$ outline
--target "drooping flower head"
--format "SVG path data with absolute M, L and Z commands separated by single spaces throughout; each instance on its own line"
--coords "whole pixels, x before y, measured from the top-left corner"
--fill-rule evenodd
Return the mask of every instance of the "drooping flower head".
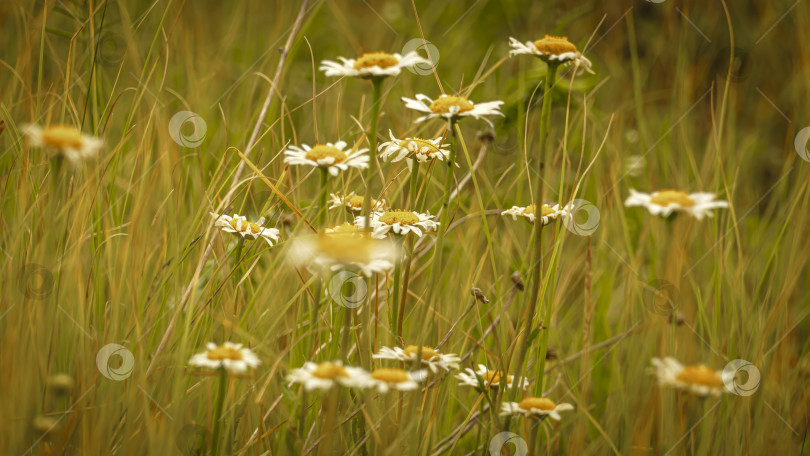
M 430 231 L 436 230 L 440 223 L 433 220 L 434 216 L 427 213 L 420 213 L 413 211 L 398 209 L 392 209 L 384 212 L 378 211 L 371 213 L 370 224 L 373 230 L 371 235 L 378 239 L 383 239 L 391 232 L 404 236 L 409 233 L 413 233 L 419 237 L 423 235 L 423 230 Z M 355 219 L 355 224 L 362 228 L 365 228 L 365 218 L 360 216 Z
M 340 195 L 333 193 L 330 194 L 329 209 L 340 207 L 344 207 L 351 213 L 361 212 L 365 196 L 363 195 L 358 195 L 353 192 L 346 195 Z M 372 210 L 384 210 L 387 206 L 385 199 L 378 199 L 371 198 L 371 204 Z
M 361 271 L 367 276 L 377 273 L 384 272 L 393 268 L 399 254 L 397 248 L 389 241 L 385 241 L 372 238 L 366 233 L 354 231 L 348 235 L 345 230 L 341 230 L 312 236 L 300 237 L 293 241 L 288 252 L 290 260 L 293 264 L 304 266 L 313 269 L 317 272 L 322 273 L 344 269 L 356 269 Z
M 231 373 L 244 373 L 250 368 L 255 368 L 261 363 L 257 356 L 248 348 L 243 348 L 241 344 L 235 344 L 230 342 L 226 342 L 221 345 L 212 343 L 208 343 L 204 352 L 195 355 L 190 359 L 189 364 L 193 366 L 214 369 L 218 369 L 222 368 Z
M 543 418 L 547 416 L 557 421 L 561 419 L 559 412 L 573 410 L 574 408 L 571 404 L 565 403 L 557 404 L 551 400 L 545 397 L 526 397 L 519 402 L 504 402 L 501 407 L 501 411 L 500 416 L 522 415 L 528 417 Z
M 356 367 L 344 366 L 340 361 L 319 363 L 307 362 L 300 368 L 295 369 L 291 371 L 287 378 L 289 382 L 302 384 L 307 391 L 315 389 L 328 390 L 334 386 L 353 387 L 362 387 L 368 384 L 368 373 L 361 368 Z
M 723 200 L 716 200 L 716 195 L 712 193 L 696 193 L 688 194 L 679 190 L 661 190 L 648 194 L 630 189 L 630 195 L 625 202 L 625 206 L 629 207 L 638 206 L 646 207 L 652 215 L 660 215 L 666 217 L 677 211 L 684 212 L 700 220 L 705 216 L 713 217 L 712 209 L 728 207 L 728 202 Z
M 495 115 L 504 116 L 499 107 L 505 102 L 501 101 L 493 101 L 476 104 L 465 97 L 456 95 L 442 95 L 438 98 L 434 100 L 423 94 L 417 94 L 415 99 L 404 97 L 402 99 L 406 104 L 406 108 L 412 109 L 427 114 L 416 119 L 417 123 L 426 120 L 438 117 L 458 119 L 465 117 L 473 117 L 477 119 L 483 119 L 491 126 L 493 125 L 485 116 Z
M 511 49 L 509 53 L 510 57 L 516 55 L 526 54 L 535 56 L 543 60 L 548 63 L 553 62 L 564 64 L 573 64 L 578 70 L 581 69 L 593 74 L 591 61 L 582 55 L 574 44 L 565 37 L 546 35 L 541 39 L 522 43 L 516 39 L 510 37 L 509 42 Z
M 460 358 L 454 354 L 444 354 L 430 347 L 423 346 L 421 354 L 421 363 L 427 365 L 434 374 L 440 368 L 447 372 L 450 368 L 459 369 Z M 396 360 L 404 362 L 410 362 L 416 359 L 420 347 L 413 345 L 407 345 L 404 349 L 400 347 L 382 347 L 377 354 L 371 355 L 375 359 L 385 359 Z
M 295 165 L 303 165 L 324 168 L 333 176 L 337 176 L 340 171 L 345 171 L 350 168 L 363 169 L 367 168 L 369 160 L 368 149 L 346 150 L 347 144 L 343 141 L 339 141 L 335 143 L 317 144 L 311 147 L 305 144 L 300 147 L 296 146 L 288 146 L 284 153 L 285 157 L 283 162 Z
M 365 53 L 355 59 L 350 59 L 338 57 L 339 62 L 328 60 L 322 61 L 319 70 L 324 71 L 326 76 L 348 76 L 366 79 L 381 78 L 399 75 L 402 69 L 424 64 L 431 64 L 428 60 L 422 57 L 415 51 L 408 52 L 405 56 L 396 53 L 392 54 L 380 51 Z
M 685 366 L 672 357 L 666 357 L 662 359 L 658 358 L 652 358 L 653 371 L 657 378 L 659 385 L 664 386 L 669 386 L 688 391 L 701 396 L 705 396 L 710 395 L 719 396 L 725 391 L 725 384 L 723 378 L 723 371 L 715 371 L 704 365 L 695 365 Z
M 517 220 L 517 217 L 522 217 L 526 219 L 531 223 L 534 223 L 536 216 L 536 206 L 533 204 L 525 207 L 515 206 L 502 212 L 501 215 L 510 215 L 513 220 Z M 566 217 L 569 213 L 565 208 L 561 208 L 558 203 L 552 206 L 548 204 L 543 204 L 541 211 L 541 216 L 542 224 L 546 225 L 559 217 Z
M 84 160 L 95 158 L 104 145 L 103 140 L 90 135 L 86 135 L 74 127 L 66 125 L 55 125 L 43 127 L 33 124 L 22 125 L 22 133 L 31 146 L 41 148 L 52 156 L 65 158 L 73 167 L 79 168 Z
M 494 387 L 498 387 L 505 383 L 507 388 L 512 388 L 515 380 L 513 375 L 499 371 L 488 370 L 485 365 L 479 364 L 478 369 L 474 371 L 470 368 L 466 368 L 464 372 L 459 373 L 454 377 L 461 381 L 459 385 L 471 386 L 480 390 L 482 385 L 485 390 Z M 522 389 L 526 389 L 529 385 L 529 380 L 524 378 L 519 380 L 517 386 Z
M 449 156 L 448 143 L 442 141 L 442 138 L 430 139 L 426 139 L 411 137 L 403 139 L 398 139 L 394 136 L 392 131 L 389 130 L 390 141 L 382 143 L 378 148 L 381 152 L 380 156 L 384 161 L 397 162 L 407 158 L 409 165 L 415 160 L 419 163 L 423 163 L 433 159 L 437 159 L 441 161 L 446 160 Z
M 215 226 L 219 227 L 222 231 L 239 235 L 245 238 L 257 239 L 261 237 L 272 247 L 279 239 L 280 230 L 261 226 L 265 221 L 264 216 L 254 223 L 247 220 L 246 217 L 235 214 L 231 216 L 225 214 L 221 215 L 214 213 L 209 214 L 215 218 Z

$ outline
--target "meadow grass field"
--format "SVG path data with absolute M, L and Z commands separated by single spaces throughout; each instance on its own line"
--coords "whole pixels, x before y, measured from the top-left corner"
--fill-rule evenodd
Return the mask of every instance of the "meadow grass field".
M 427 1 L 4 0 L 0 5 L 0 256 L 0 453 L 10 455 L 262 455 L 619 454 L 623 455 L 810 454 L 807 437 L 810 397 L 810 187 L 810 5 L 806 0 L 768 2 L 487 0 Z

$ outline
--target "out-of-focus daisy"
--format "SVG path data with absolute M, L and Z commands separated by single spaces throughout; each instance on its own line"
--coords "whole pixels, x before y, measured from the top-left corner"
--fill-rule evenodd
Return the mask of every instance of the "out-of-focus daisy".
M 503 101 L 493 101 L 476 104 L 469 100 L 465 97 L 453 95 L 442 95 L 435 100 L 423 94 L 417 94 L 415 99 L 404 97 L 401 99 L 406 103 L 406 107 L 427 114 L 416 119 L 416 123 L 437 117 L 452 118 L 458 119 L 462 117 L 470 116 L 478 119 L 484 119 L 489 125 L 493 124 L 483 116 L 496 115 L 504 116 L 499 107 L 503 104 Z
M 58 157 L 64 157 L 73 167 L 80 167 L 83 160 L 95 158 L 103 146 L 103 140 L 90 135 L 83 134 L 80 130 L 68 125 L 55 125 L 44 127 L 33 124 L 22 125 L 21 130 L 28 143 L 32 146 L 41 148 L 53 156 Z
M 676 211 L 686 212 L 700 221 L 704 216 L 713 217 L 712 209 L 728 207 L 728 202 L 723 200 L 716 200 L 716 195 L 712 193 L 694 193 L 688 194 L 679 190 L 660 190 L 648 195 L 630 188 L 630 195 L 624 203 L 626 207 L 639 206 L 646 207 L 652 215 L 668 216 Z
M 461 381 L 460 385 L 465 385 L 480 389 L 482 384 L 485 389 L 491 387 L 499 387 L 504 381 L 504 376 L 507 389 L 513 387 L 514 380 L 514 376 L 509 374 L 504 375 L 504 373 L 499 371 L 494 371 L 488 370 L 486 366 L 479 364 L 478 369 L 474 371 L 470 368 L 466 368 L 464 372 L 457 373 L 455 377 Z M 526 389 L 530 382 L 525 378 L 518 381 L 518 386 L 522 389 Z
M 314 167 L 326 168 L 331 175 L 337 176 L 340 171 L 345 171 L 351 168 L 363 169 L 368 167 L 369 158 L 368 149 L 346 150 L 347 144 L 343 141 L 339 141 L 335 143 L 317 144 L 311 147 L 305 144 L 300 147 L 296 146 L 288 146 L 284 153 L 285 157 L 283 162 L 295 165 L 306 165 Z
M 337 207 L 345 207 L 350 212 L 361 212 L 365 196 L 363 195 L 357 195 L 353 192 L 346 195 L 339 195 L 334 193 L 330 193 L 329 210 Z M 381 199 L 377 200 L 372 197 L 371 202 L 372 210 L 383 210 L 387 205 L 385 199 Z
M 356 59 L 350 59 L 338 57 L 339 62 L 328 60 L 322 61 L 319 70 L 324 71 L 326 76 L 346 76 L 357 77 L 365 79 L 380 78 L 399 75 L 403 68 L 408 68 L 423 64 L 430 64 L 429 60 L 422 57 L 415 51 L 411 51 L 403 56 L 397 53 L 391 54 L 382 51 L 365 53 Z
M 433 220 L 433 215 L 398 209 L 394 209 L 383 212 L 377 211 L 371 214 L 370 224 L 373 229 L 372 236 L 378 239 L 382 239 L 386 237 L 390 231 L 403 236 L 411 232 L 421 237 L 424 230 L 432 231 L 437 229 L 439 223 Z M 355 219 L 355 224 L 362 228 L 365 228 L 365 218 L 360 216 Z
M 307 391 L 315 389 L 327 390 L 337 385 L 348 387 L 358 387 L 368 385 L 369 374 L 361 368 L 355 367 L 343 366 L 341 361 L 320 363 L 306 362 L 301 368 L 293 369 L 287 377 L 288 381 L 295 383 L 302 384 Z
M 593 73 L 590 60 L 583 56 L 578 50 L 576 46 L 565 37 L 559 37 L 546 35 L 541 39 L 522 43 L 516 39 L 510 37 L 509 42 L 511 49 L 508 54 L 511 56 L 523 54 L 536 56 L 547 62 L 553 62 L 573 64 L 575 67 L 583 69 L 590 73 Z
M 435 159 L 442 161 L 449 157 L 448 143 L 442 143 L 442 138 L 430 139 L 412 138 L 398 139 L 394 136 L 392 131 L 389 130 L 390 141 L 380 144 L 379 149 L 381 153 L 380 157 L 385 161 L 397 162 L 407 158 L 409 165 L 415 160 L 420 163 Z
M 325 229 L 325 233 L 330 235 L 343 236 L 364 236 L 368 234 L 360 230 L 358 226 L 348 222 L 344 222 L 344 223 Z
M 398 259 L 398 250 L 391 242 L 371 238 L 365 233 L 349 236 L 333 234 L 321 234 L 316 236 L 300 237 L 293 241 L 289 250 L 289 258 L 294 264 L 314 268 L 320 272 L 335 271 L 346 268 L 357 269 L 363 272 L 366 276 L 390 270 Z
M 537 417 L 542 418 L 547 416 L 557 421 L 560 420 L 559 412 L 573 410 L 574 408 L 571 404 L 565 403 L 556 404 L 550 399 L 543 397 L 526 397 L 520 402 L 506 402 L 502 403 L 500 416 L 518 415 L 519 414 L 529 417 Z
M 261 363 L 257 356 L 248 348 L 243 348 L 241 344 L 235 344 L 230 342 L 226 342 L 220 346 L 210 342 L 206 346 L 206 351 L 195 355 L 190 359 L 189 364 L 193 366 L 214 369 L 222 368 L 231 373 L 244 373 L 250 368 L 255 368 Z
M 697 365 L 685 366 L 672 357 L 666 357 L 662 359 L 653 357 L 652 361 L 654 372 L 658 380 L 659 385 L 664 386 L 670 386 L 697 394 L 703 396 L 709 395 L 720 396 L 724 390 L 723 371 L 715 371 L 704 365 Z
M 243 216 L 236 214 L 232 216 L 210 213 L 211 216 L 215 218 L 215 226 L 220 227 L 222 231 L 240 235 L 244 238 L 249 237 L 255 240 L 261 237 L 272 247 L 279 239 L 280 230 L 261 226 L 265 221 L 264 217 L 260 218 L 257 222 L 250 222 Z
M 515 206 L 502 212 L 501 215 L 510 215 L 516 221 L 518 216 L 526 218 L 530 223 L 534 223 L 536 216 L 536 206 L 533 204 L 525 207 Z M 559 217 L 564 217 L 568 215 L 568 210 L 564 208 L 560 208 L 559 204 L 555 204 L 552 206 L 548 204 L 544 204 L 542 208 L 541 218 L 543 225 L 546 225 Z
M 460 358 L 454 354 L 443 354 L 430 347 L 422 346 L 421 363 L 426 364 L 434 374 L 440 368 L 447 372 L 450 368 L 459 369 Z M 371 356 L 376 359 L 390 359 L 405 362 L 413 361 L 417 357 L 418 347 L 414 345 L 409 345 L 404 348 L 398 347 L 382 347 L 378 353 Z
M 408 372 L 402 369 L 394 368 L 380 368 L 371 372 L 366 382 L 366 387 L 376 388 L 379 393 L 386 393 L 391 390 L 410 391 L 418 388 L 418 383 L 426 378 L 426 372 L 422 370 L 414 372 Z

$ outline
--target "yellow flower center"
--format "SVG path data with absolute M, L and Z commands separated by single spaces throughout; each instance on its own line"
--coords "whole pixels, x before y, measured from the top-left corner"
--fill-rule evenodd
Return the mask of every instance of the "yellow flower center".
M 677 374 L 676 379 L 679 381 L 690 384 L 695 384 L 713 387 L 724 387 L 724 381 L 711 369 L 704 365 L 697 365 L 695 366 L 686 366 Z
M 376 370 L 371 373 L 371 377 L 378 380 L 388 383 L 398 383 L 405 382 L 411 380 L 409 375 L 403 369 L 391 368 L 382 368 Z
M 492 371 L 488 370 L 482 377 L 483 379 L 491 384 L 499 384 L 503 373 L 496 371 Z M 506 381 L 507 385 L 511 384 L 514 376 L 506 374 Z
M 257 234 L 261 232 L 263 228 L 255 223 L 240 219 L 232 218 L 229 222 L 229 224 L 234 230 L 245 233 L 245 232 L 249 232 L 253 234 Z M 239 226 L 241 221 L 241 227 Z
M 544 217 L 552 214 L 555 212 L 548 204 L 544 204 L 541 209 L 541 216 Z M 528 206 L 523 210 L 523 214 L 528 215 L 534 215 L 535 213 L 536 205 L 533 204 Z
M 330 234 L 352 235 L 358 233 L 359 230 L 357 226 L 346 222 L 342 223 L 344 224 L 337 225 L 332 228 Z
M 431 141 L 425 139 L 417 138 L 408 138 L 408 139 L 399 141 L 397 145 L 409 151 L 411 155 L 421 152 L 426 146 L 429 149 L 423 154 L 433 154 L 439 152 L 440 149 Z M 416 151 L 411 151 L 409 146 L 413 142 L 416 146 Z
M 373 67 L 386 68 L 397 65 L 399 63 L 399 59 L 393 55 L 385 52 L 376 52 L 364 53 L 354 61 L 353 68 L 356 70 Z
M 312 373 L 313 376 L 322 379 L 330 379 L 343 378 L 348 377 L 347 371 L 341 366 L 336 364 L 328 363 L 320 363 L 315 368 Z
M 215 348 L 207 352 L 206 357 L 211 360 L 242 360 L 243 358 L 242 353 L 238 350 L 231 347 L 226 346 L 222 345 Z
M 419 217 L 414 212 L 401 210 L 389 210 L 384 213 L 378 220 L 383 223 L 390 225 L 397 223 L 404 225 L 412 225 L 419 222 Z
M 318 162 L 319 160 L 330 157 L 334 159 L 334 163 L 339 163 L 344 161 L 347 157 L 346 153 L 339 149 L 333 146 L 323 145 L 316 145 L 306 152 L 306 159 Z
M 42 141 L 49 146 L 60 148 L 68 148 L 66 147 L 78 148 L 82 146 L 83 140 L 81 132 L 73 127 L 65 125 L 56 125 L 47 127 L 42 130 Z
M 694 206 L 694 202 L 685 192 L 676 190 L 661 190 L 651 197 L 650 202 L 662 206 L 667 206 L 671 204 L 677 204 L 684 207 L 689 207 Z
M 529 410 L 533 408 L 541 410 L 553 410 L 556 408 L 556 404 L 548 398 L 542 397 L 526 397 L 519 403 L 519 407 L 524 410 Z
M 369 239 L 367 235 L 359 236 L 336 236 L 320 235 L 316 242 L 316 249 L 320 254 L 340 263 L 365 263 L 369 261 L 371 253 L 375 245 L 375 241 Z
M 568 52 L 577 52 L 577 47 L 566 38 L 568 37 L 561 37 L 546 35 L 543 38 L 534 42 L 535 47 L 542 53 L 547 54 L 559 55 Z
M 430 104 L 429 109 L 434 113 L 441 114 L 449 112 L 452 107 L 458 107 L 458 113 L 474 110 L 474 104 L 469 101 L 464 97 L 447 95 L 438 98 Z
M 435 358 L 438 359 L 438 355 L 436 351 L 430 347 L 422 346 L 422 354 L 421 359 L 428 361 Z M 418 351 L 418 347 L 414 345 L 409 345 L 403 350 L 405 354 L 416 356 Z

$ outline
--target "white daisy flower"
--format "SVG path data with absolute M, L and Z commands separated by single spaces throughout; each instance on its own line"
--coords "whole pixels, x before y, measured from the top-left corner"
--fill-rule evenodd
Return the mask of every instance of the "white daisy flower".
M 630 195 L 624 203 L 626 207 L 639 206 L 646 207 L 651 214 L 666 217 L 676 211 L 686 212 L 700 221 L 704 216 L 713 217 L 712 209 L 719 208 L 726 208 L 730 205 L 725 200 L 715 200 L 715 194 L 709 193 L 694 193 L 690 194 L 677 190 L 661 190 L 648 194 L 630 189 Z
M 348 76 L 369 79 L 379 77 L 398 76 L 402 69 L 426 64 L 430 66 L 430 61 L 422 57 L 415 51 L 411 51 L 403 56 L 397 53 L 391 54 L 384 52 L 377 52 L 363 53 L 358 59 L 350 59 L 338 57 L 339 62 L 328 60 L 322 61 L 319 70 L 324 71 L 326 76 Z
M 414 372 L 408 372 L 402 369 L 394 368 L 380 368 L 371 372 L 364 386 L 371 388 L 376 388 L 379 393 L 386 393 L 391 390 L 410 391 L 418 388 L 420 382 L 426 378 L 426 371 L 422 370 Z
M 373 229 L 372 235 L 374 238 L 381 239 L 385 238 L 390 231 L 403 236 L 411 232 L 421 238 L 423 230 L 434 231 L 440 224 L 432 219 L 436 216 L 405 210 L 394 209 L 383 212 L 379 211 L 371 212 L 370 224 Z M 365 228 L 365 217 L 359 216 L 355 219 L 355 223 L 361 228 Z
M 317 144 L 311 147 L 305 144 L 300 147 L 296 146 L 289 146 L 284 153 L 285 157 L 283 162 L 295 165 L 305 165 L 316 167 L 327 168 L 329 173 L 333 176 L 337 176 L 340 171 L 345 171 L 350 168 L 363 169 L 367 168 L 369 160 L 368 149 L 360 149 L 353 151 L 345 151 L 347 144 L 343 141 L 339 141 L 335 143 Z
M 214 343 L 207 343 L 206 347 L 206 351 L 195 355 L 189 360 L 189 364 L 196 367 L 215 369 L 223 368 L 227 371 L 233 373 L 244 373 L 250 368 L 255 368 L 261 363 L 258 358 L 249 348 L 242 348 L 242 344 L 235 344 L 230 342 L 226 342 L 219 346 Z
M 250 222 L 243 216 L 236 214 L 229 216 L 225 214 L 221 215 L 214 213 L 209 214 L 215 218 L 215 226 L 220 227 L 222 231 L 230 233 L 236 233 L 244 238 L 249 237 L 255 240 L 261 237 L 272 247 L 279 239 L 280 230 L 261 226 L 265 221 L 264 217 L 260 218 L 257 222 Z
M 449 156 L 449 143 L 442 143 L 442 138 L 431 139 L 411 138 L 406 138 L 401 140 L 394 137 L 393 132 L 389 130 L 390 141 L 380 144 L 378 150 L 382 152 L 380 156 L 384 161 L 398 162 L 404 159 L 408 160 L 409 168 L 415 158 L 418 163 L 423 163 L 433 159 L 437 159 L 441 161 L 446 160 Z
M 41 148 L 53 156 L 62 156 L 73 166 L 77 168 L 81 166 L 83 160 L 95 158 L 104 145 L 103 140 L 90 135 L 86 135 L 74 127 L 66 125 L 55 125 L 43 127 L 33 124 L 22 125 L 21 131 L 31 146 Z
M 353 236 L 362 236 L 366 234 L 360 230 L 358 226 L 348 222 L 342 223 L 325 229 L 325 233 L 330 235 Z
M 546 35 L 542 39 L 523 43 L 512 37 L 509 38 L 509 44 L 512 49 L 509 52 L 510 57 L 516 55 L 524 54 L 536 56 L 547 62 L 557 62 L 565 64 L 574 64 L 578 71 L 581 68 L 592 74 L 593 74 L 591 61 L 582 55 L 578 50 L 576 46 L 565 37 L 558 37 Z
M 565 403 L 556 404 L 550 399 L 543 397 L 526 397 L 520 402 L 506 402 L 502 403 L 500 416 L 507 416 L 520 414 L 529 417 L 537 417 L 542 418 L 547 416 L 557 421 L 561 419 L 559 412 L 573 410 L 574 408 L 571 404 Z
M 460 385 L 465 385 L 480 389 L 482 384 L 486 390 L 488 387 L 499 387 L 504 376 L 502 372 L 488 370 L 485 365 L 479 364 L 478 368 L 475 372 L 470 368 L 466 368 L 464 372 L 456 374 L 455 378 L 461 381 Z M 508 389 L 513 386 L 514 380 L 513 375 L 506 374 L 506 385 Z M 524 378 L 518 382 L 518 386 L 522 389 L 526 389 L 529 385 L 529 381 Z
M 319 272 L 337 271 L 343 269 L 356 269 L 362 271 L 366 276 L 387 271 L 393 268 L 399 256 L 398 250 L 392 242 L 373 239 L 363 232 L 356 235 L 335 235 L 343 233 L 333 231 L 332 233 L 313 236 L 299 237 L 292 242 L 288 252 L 290 260 L 293 264 L 309 267 Z
M 350 212 L 361 212 L 365 197 L 364 195 L 358 195 L 353 192 L 346 195 L 340 195 L 333 193 L 330 194 L 329 209 L 333 209 L 339 207 L 345 207 Z M 371 197 L 371 202 L 372 210 L 383 210 L 387 205 L 385 199 L 381 199 L 377 200 Z
M 552 206 L 548 204 L 543 204 L 541 218 L 543 225 L 546 225 L 559 217 L 566 217 L 569 212 L 566 208 L 561 208 L 558 203 Z M 516 221 L 518 216 L 526 218 L 530 223 L 534 223 L 536 216 L 536 206 L 533 204 L 525 207 L 515 206 L 502 212 L 501 215 L 510 215 Z
M 725 390 L 725 384 L 723 378 L 723 371 L 715 371 L 704 365 L 699 365 L 685 366 L 672 357 L 666 357 L 662 359 L 658 358 L 652 358 L 653 369 L 660 386 L 670 386 L 691 392 L 698 395 L 705 396 L 709 395 L 720 396 Z
M 312 362 L 305 362 L 303 367 L 292 370 L 288 376 L 287 380 L 294 383 L 302 384 L 307 392 L 314 389 L 327 390 L 337 385 L 347 387 L 361 387 L 368 384 L 369 374 L 361 368 L 355 367 L 345 366 L 339 361 L 316 364 Z
M 415 99 L 404 97 L 401 99 L 406 103 L 406 107 L 427 114 L 416 119 L 417 123 L 426 120 L 438 117 L 451 118 L 457 119 L 469 116 L 479 119 L 483 119 L 492 127 L 492 123 L 483 116 L 496 115 L 505 116 L 500 110 L 500 106 L 505 102 L 501 101 L 494 101 L 476 104 L 464 97 L 452 95 L 441 95 L 438 99 L 434 100 L 423 94 L 417 94 Z
M 451 368 L 455 369 L 459 369 L 460 358 L 454 354 L 443 354 L 430 347 L 422 346 L 421 362 L 427 365 L 434 374 L 441 368 L 446 372 Z M 375 359 L 390 359 L 405 362 L 413 361 L 417 357 L 418 347 L 414 345 L 409 345 L 404 348 L 398 347 L 391 348 L 383 346 L 377 354 L 371 355 Z

